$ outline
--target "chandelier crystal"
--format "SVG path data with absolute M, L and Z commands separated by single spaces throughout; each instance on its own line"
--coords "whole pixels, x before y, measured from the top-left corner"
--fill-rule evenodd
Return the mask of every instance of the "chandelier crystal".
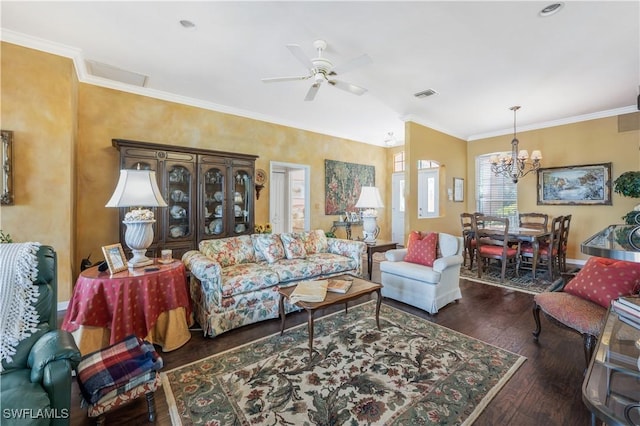
M 514 113 L 514 129 L 513 138 L 511 142 L 512 148 L 510 155 L 493 155 L 490 160 L 492 172 L 497 176 L 501 175 L 512 180 L 516 184 L 519 179 L 531 172 L 539 169 L 541 164 L 542 155 L 540 150 L 533 150 L 530 158 L 527 150 L 519 150 L 518 146 L 519 142 L 516 136 L 516 113 L 520 106 L 514 106 L 510 108 Z

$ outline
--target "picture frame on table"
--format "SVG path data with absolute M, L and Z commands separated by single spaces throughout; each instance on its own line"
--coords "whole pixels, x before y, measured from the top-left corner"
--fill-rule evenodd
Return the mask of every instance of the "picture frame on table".
M 453 201 L 456 202 L 464 202 L 464 179 L 462 178 L 458 178 L 454 177 L 453 180 Z
M 611 163 L 595 164 L 546 168 L 537 170 L 538 180 L 537 205 L 612 205 L 611 193 L 612 189 L 611 172 Z
M 349 218 L 350 222 L 359 222 L 360 220 L 359 216 L 357 212 L 350 212 L 350 214 Z
M 105 260 L 106 261 L 111 275 L 128 269 L 127 261 L 125 256 L 124 251 L 120 243 L 109 245 L 101 247 Z

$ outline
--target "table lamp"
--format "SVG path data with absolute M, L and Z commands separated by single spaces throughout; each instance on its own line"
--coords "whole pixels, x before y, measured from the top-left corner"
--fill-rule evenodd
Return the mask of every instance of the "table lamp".
M 128 262 L 129 267 L 140 267 L 152 264 L 153 260 L 146 257 L 147 248 L 152 244 L 154 236 L 153 225 L 155 221 L 153 211 L 142 207 L 168 207 L 163 198 L 157 185 L 155 171 L 147 170 L 132 170 L 122 169 L 120 173 L 119 181 L 111 198 L 104 207 L 134 207 L 131 211 L 127 212 L 123 222 L 127 227 L 125 234 L 125 242 L 134 255 Z
M 376 209 L 384 207 L 378 188 L 371 186 L 362 186 L 361 193 L 355 207 L 365 209 L 362 213 L 364 242 L 367 243 L 375 243 L 377 235 L 379 234 L 379 228 L 376 221 L 377 215 L 377 211 Z

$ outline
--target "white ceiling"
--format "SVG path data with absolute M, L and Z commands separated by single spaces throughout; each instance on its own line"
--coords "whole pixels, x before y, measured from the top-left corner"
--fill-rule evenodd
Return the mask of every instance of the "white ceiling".
M 408 119 L 466 140 L 511 132 L 513 124 L 512 105 L 520 105 L 518 131 L 635 111 L 640 82 L 640 1 L 565 1 L 564 7 L 553 16 L 539 17 L 539 11 L 555 0 L 524 2 L 447 1 L 379 2 L 348 1 L 292 2 L 19 2 L 1 1 L 2 40 L 73 57 L 82 81 L 251 117 L 381 146 L 389 131 L 402 143 L 404 136 L 404 121 Z M 305 75 L 307 71 L 284 45 L 298 43 L 309 57 L 316 57 L 312 41 L 323 38 L 329 44 L 324 56 L 338 66 L 366 52 L 374 62 L 337 78 L 369 89 L 360 97 L 324 84 L 313 102 L 303 101 L 312 80 L 264 84 L 260 78 Z M 95 61 L 148 76 L 144 89 L 90 76 L 83 61 Z M 432 87 L 439 94 L 419 100 L 412 94 Z M 189 30 L 181 27 L 179 20 L 190 20 L 197 26 Z

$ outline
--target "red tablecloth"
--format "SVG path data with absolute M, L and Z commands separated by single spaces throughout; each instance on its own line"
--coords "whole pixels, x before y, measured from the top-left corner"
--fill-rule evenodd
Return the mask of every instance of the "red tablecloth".
M 191 321 L 191 310 L 185 276 L 185 267 L 181 262 L 176 261 L 167 265 L 155 265 L 159 270 L 145 273 L 145 268 L 140 268 L 133 271 L 125 271 L 112 275 L 107 272 L 99 272 L 95 266 L 82 272 L 75 285 L 73 295 L 61 328 L 72 333 L 86 326 L 105 328 L 109 330 L 109 343 L 113 344 L 132 334 L 144 339 L 152 332 L 161 314 L 180 308 L 184 308 L 185 324 Z M 153 342 L 162 345 L 164 342 Z

